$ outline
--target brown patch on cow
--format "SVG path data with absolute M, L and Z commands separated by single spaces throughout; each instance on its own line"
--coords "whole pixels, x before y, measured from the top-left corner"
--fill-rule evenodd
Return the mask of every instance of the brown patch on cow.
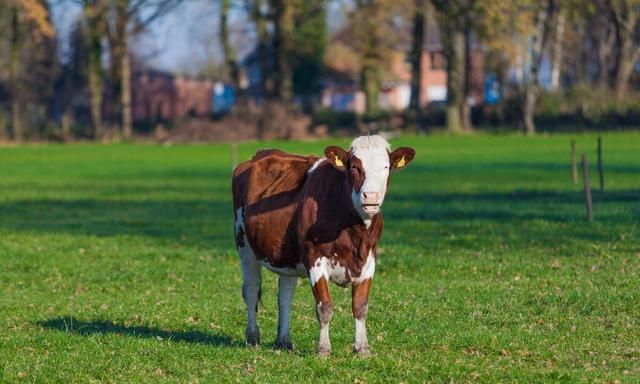
M 355 319 L 363 320 L 366 318 L 368 307 L 368 300 L 370 288 L 373 280 L 369 278 L 360 283 L 359 285 L 353 286 L 352 291 L 352 312 Z
M 358 158 L 356 156 L 352 155 L 349 161 L 349 169 L 351 181 L 351 185 L 353 186 L 353 190 L 357 193 L 359 193 L 361 189 L 366 177 L 366 173 L 362 164 L 362 161 Z
M 317 307 L 317 313 L 318 319 L 320 323 L 324 324 L 328 323 L 331 319 L 333 312 L 333 305 L 331 296 L 329 291 L 328 284 L 324 277 L 322 277 L 313 285 L 312 290 L 316 303 Z
M 278 150 L 261 150 L 250 160 L 239 165 L 234 171 L 232 185 L 234 205 L 234 210 L 244 206 L 244 228 L 246 239 L 251 246 L 258 259 L 267 260 L 271 265 L 281 268 L 294 268 L 299 259 L 297 249 L 291 240 L 293 231 L 291 224 L 295 211 L 301 195 L 301 190 L 307 178 L 307 171 L 318 158 L 313 156 L 302 156 L 287 154 Z

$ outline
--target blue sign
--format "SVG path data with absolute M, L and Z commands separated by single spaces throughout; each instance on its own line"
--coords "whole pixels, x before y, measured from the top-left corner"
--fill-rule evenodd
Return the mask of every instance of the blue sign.
M 214 114 L 223 114 L 227 113 L 231 111 L 235 103 L 235 91 L 233 87 L 223 83 L 219 82 L 214 84 L 213 91 L 212 104 L 212 109 Z
M 485 80 L 485 95 L 484 99 L 486 104 L 491 105 L 495 104 L 499 102 L 501 97 L 501 93 L 500 84 L 495 74 L 491 73 L 486 75 Z

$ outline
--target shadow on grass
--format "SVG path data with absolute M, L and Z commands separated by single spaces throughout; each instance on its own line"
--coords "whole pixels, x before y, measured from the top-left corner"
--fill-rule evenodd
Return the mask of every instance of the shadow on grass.
M 7 229 L 13 231 L 36 231 L 46 233 L 65 233 L 103 237 L 123 235 L 140 236 L 178 242 L 185 245 L 198 246 L 205 248 L 230 248 L 233 244 L 232 225 L 233 215 L 230 201 L 197 199 L 193 200 L 104 200 L 84 199 L 66 200 L 48 199 L 34 200 L 24 199 L 15 201 L 0 203 L 0 229 Z
M 175 342 L 182 342 L 229 347 L 241 347 L 245 345 L 241 342 L 235 341 L 229 336 L 222 334 L 210 334 L 197 331 L 170 331 L 144 326 L 130 326 L 115 324 L 111 322 L 98 320 L 92 321 L 87 321 L 81 320 L 71 317 L 60 317 L 39 322 L 38 325 L 48 329 L 73 333 L 84 336 L 98 334 L 102 335 L 113 334 L 141 338 L 151 338 L 159 340 L 167 340 Z

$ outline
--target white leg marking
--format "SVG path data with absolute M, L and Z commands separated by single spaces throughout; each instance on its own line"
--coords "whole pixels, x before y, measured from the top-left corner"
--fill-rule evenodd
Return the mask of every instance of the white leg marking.
M 356 318 L 355 321 L 355 335 L 354 348 L 356 352 L 368 350 L 368 345 L 365 319 L 360 320 Z
M 298 278 L 294 276 L 287 276 L 281 275 L 279 278 L 278 301 L 279 310 L 278 327 L 278 334 L 276 342 L 276 348 L 292 349 L 292 345 L 290 333 L 289 321 L 292 302 L 296 287 Z
M 317 304 L 317 311 L 320 322 L 320 328 L 318 344 L 318 352 L 321 356 L 328 355 L 331 349 L 329 334 L 329 319 L 324 319 L 322 308 L 322 303 Z

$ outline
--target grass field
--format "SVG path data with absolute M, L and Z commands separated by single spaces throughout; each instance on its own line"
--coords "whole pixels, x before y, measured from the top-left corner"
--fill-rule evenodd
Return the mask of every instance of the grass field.
M 572 185 L 569 163 L 569 135 L 531 138 L 513 136 L 407 137 L 393 141 L 393 146 L 413 145 L 418 157 L 406 170 L 394 174 L 384 208 L 385 226 L 369 310 L 368 329 L 374 356 L 363 360 L 352 355 L 353 327 L 350 308 L 350 291 L 331 286 L 337 309 L 331 325 L 332 356 L 324 361 L 314 356 L 317 331 L 313 300 L 307 281 L 300 280 L 294 303 L 292 325 L 295 353 L 273 351 L 277 322 L 276 276 L 264 270 L 263 300 L 259 312 L 263 346 L 249 350 L 244 345 L 245 313 L 240 291 L 241 272 L 233 244 L 230 186 L 230 151 L 228 145 L 199 145 L 164 147 L 153 145 L 55 145 L 0 148 L 0 382 L 357 382 L 640 382 L 640 134 L 604 134 L 606 193 L 594 192 L 594 223 L 585 223 L 581 186 Z M 246 159 L 260 147 L 273 146 L 296 152 L 320 154 L 328 142 L 300 143 L 241 144 L 240 157 Z M 591 184 L 596 187 L 595 135 L 576 136 L 579 153 L 585 151 L 591 161 Z

